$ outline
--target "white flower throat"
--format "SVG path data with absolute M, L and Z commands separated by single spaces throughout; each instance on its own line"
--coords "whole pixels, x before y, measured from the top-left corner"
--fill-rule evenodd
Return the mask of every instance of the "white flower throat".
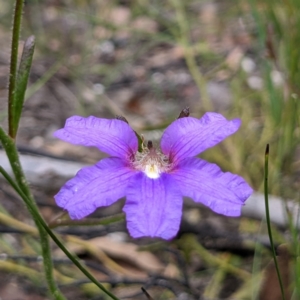
M 167 172 L 171 169 L 171 165 L 169 161 L 169 158 L 154 147 L 151 141 L 148 141 L 147 147 L 144 146 L 142 152 L 137 152 L 135 155 L 133 163 L 133 167 L 137 170 L 144 172 L 144 174 L 148 177 L 152 179 L 156 179 L 159 178 L 162 173 Z

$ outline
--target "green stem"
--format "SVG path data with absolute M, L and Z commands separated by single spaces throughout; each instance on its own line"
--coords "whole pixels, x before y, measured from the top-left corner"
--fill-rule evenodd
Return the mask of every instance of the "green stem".
M 105 287 L 94 278 L 80 263 L 65 247 L 56 236 L 48 226 L 37 210 L 36 211 L 35 207 L 31 207 L 30 205 L 31 201 L 15 182 L 13 180 L 1 166 L 0 167 L 0 172 L 4 177 L 20 196 L 24 201 L 24 202 L 30 206 L 30 208 L 30 212 L 31 211 L 34 213 L 36 218 L 38 222 L 49 235 L 58 246 L 66 255 L 78 268 L 79 270 L 97 286 L 105 293 L 113 299 L 115 300 L 119 300 L 118 298 L 111 293 L 105 289 Z
M 9 118 L 8 116 L 9 136 L 15 139 L 14 132 L 14 113 L 15 101 L 14 101 L 16 86 L 17 71 L 18 57 L 18 48 L 20 32 L 21 25 L 22 15 L 24 0 L 16 0 L 14 17 L 13 26 L 13 31 L 11 49 L 10 71 L 9 80 L 8 103 L 8 108 L 9 114 L 8 112 Z
M 280 286 L 280 287 L 282 298 L 284 300 L 286 299 L 285 296 L 282 280 L 280 272 L 276 255 L 275 247 L 274 246 L 272 233 L 269 209 L 268 192 L 268 168 L 269 148 L 269 144 L 267 144 L 265 154 L 265 165 L 264 186 L 264 195 L 265 201 L 266 215 L 266 219 L 268 231 L 269 238 L 272 250 L 273 257 L 277 274 Z
M 53 296 L 58 300 L 65 300 L 66 298 L 62 295 L 57 286 L 54 279 L 53 274 L 53 263 L 51 257 L 51 251 L 48 237 L 47 233 L 39 221 L 40 217 L 37 206 L 32 196 L 27 183 L 21 167 L 16 147 L 13 139 L 6 135 L 2 128 L 0 126 L 0 139 L 5 150 L 18 185 L 20 189 L 26 197 L 28 199 L 25 204 L 33 219 L 38 229 L 40 238 L 43 260 L 44 267 L 46 280 L 50 291 Z

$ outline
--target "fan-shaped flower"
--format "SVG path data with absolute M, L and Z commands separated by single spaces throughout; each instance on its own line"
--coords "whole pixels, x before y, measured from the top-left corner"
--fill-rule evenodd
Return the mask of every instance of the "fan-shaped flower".
M 80 170 L 75 177 L 66 183 L 55 197 L 57 205 L 68 211 L 71 219 L 80 219 L 92 213 L 99 207 L 109 206 L 122 197 L 127 197 L 123 210 L 126 215 L 128 229 L 131 236 L 136 238 L 146 236 L 170 239 L 176 235 L 179 229 L 182 214 L 183 196 L 190 197 L 196 202 L 202 203 L 217 213 L 229 216 L 239 216 L 244 202 L 251 195 L 252 190 L 246 182 L 239 176 L 228 172 L 224 173 L 217 165 L 196 157 L 200 153 L 209 148 L 214 146 L 230 135 L 237 131 L 241 123 L 239 119 L 228 121 L 221 114 L 209 112 L 200 119 L 189 117 L 179 118 L 166 128 L 161 139 L 160 149 L 155 148 L 150 140 L 140 153 L 138 150 L 138 140 L 136 134 L 126 122 L 118 119 L 102 119 L 91 116 L 87 118 L 76 116 L 70 117 L 66 122 L 65 127 L 55 132 L 56 137 L 76 145 L 93 146 L 110 155 L 92 166 L 86 167 Z

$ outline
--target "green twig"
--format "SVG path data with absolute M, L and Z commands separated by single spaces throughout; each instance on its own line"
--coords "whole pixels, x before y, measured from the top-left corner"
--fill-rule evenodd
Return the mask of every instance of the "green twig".
M 275 247 L 274 246 L 272 234 L 270 216 L 269 211 L 268 190 L 268 168 L 269 148 L 269 144 L 267 144 L 265 154 L 265 164 L 264 185 L 264 195 L 265 201 L 266 215 L 266 219 L 268 231 L 269 238 L 272 250 L 273 257 L 279 282 L 282 296 L 282 299 L 285 300 L 285 295 L 281 276 L 280 272 L 276 255 Z

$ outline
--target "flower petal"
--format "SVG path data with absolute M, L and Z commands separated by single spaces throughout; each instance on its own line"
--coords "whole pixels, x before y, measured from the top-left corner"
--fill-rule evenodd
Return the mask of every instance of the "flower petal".
M 181 118 L 175 121 L 169 126 L 166 129 L 163 134 L 161 141 L 161 146 L 162 152 L 166 155 L 170 155 L 177 162 L 187 157 L 192 157 L 197 155 L 207 149 L 214 146 L 230 135 L 236 132 L 240 126 L 241 121 L 238 118 L 230 121 L 226 120 L 221 114 L 209 112 L 208 111 L 200 120 L 192 117 Z
M 57 205 L 67 210 L 72 219 L 80 219 L 92 213 L 99 207 L 110 205 L 119 199 L 125 196 L 125 191 L 128 185 L 128 180 L 136 173 L 128 168 L 125 162 L 118 158 L 105 158 L 95 165 L 81 169 L 74 178 L 68 181 L 61 189 L 58 194 L 54 197 L 56 201 Z
M 187 158 L 180 163 L 177 168 L 172 174 L 177 183 L 180 188 L 183 195 L 192 198 L 195 202 L 199 202 L 207 206 L 215 212 L 221 214 L 228 216 L 240 216 L 241 208 L 246 200 L 253 192 L 252 188 L 246 183 L 242 177 L 228 172 L 224 173 L 218 166 L 197 158 Z
M 122 157 L 127 157 L 136 152 L 138 147 L 138 141 L 134 132 L 126 122 L 115 119 L 102 119 L 91 116 L 87 118 L 76 116 L 72 116 L 66 120 L 65 127 L 55 132 L 54 136 L 68 142 L 76 145 L 93 146 L 97 147 L 100 150 L 113 156 Z
M 183 201 L 174 181 L 169 174 L 163 174 L 157 179 L 149 179 L 144 173 L 140 172 L 132 178 L 127 191 L 127 199 L 123 210 L 126 214 L 127 222 L 127 226 L 131 236 L 135 238 L 145 236 L 156 237 L 160 237 L 164 239 L 171 239 L 177 234 L 181 220 L 182 208 Z

